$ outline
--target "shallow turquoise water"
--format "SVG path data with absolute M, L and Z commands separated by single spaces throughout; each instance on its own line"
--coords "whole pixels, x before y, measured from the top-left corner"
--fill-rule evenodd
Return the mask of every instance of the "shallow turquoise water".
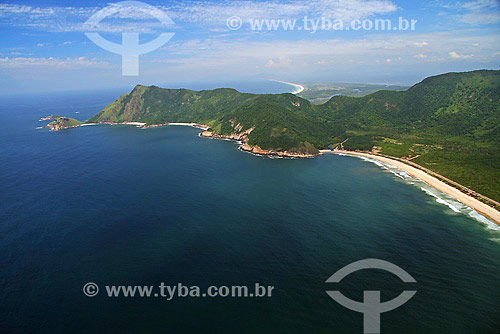
M 355 273 L 335 287 L 324 282 L 330 275 L 349 263 L 366 258 L 377 258 L 392 262 L 408 271 L 418 282 L 409 288 L 418 290 L 414 298 L 400 308 L 382 315 L 382 333 L 498 333 L 500 329 L 500 243 L 494 240 L 499 236 L 468 216 L 456 213 L 416 187 L 374 164 L 356 158 L 331 155 L 313 159 L 295 160 L 258 157 L 238 151 L 236 143 L 198 138 L 196 128 L 170 127 L 143 130 L 130 126 L 92 126 L 52 133 L 35 127 L 45 124 L 37 119 L 53 112 L 86 119 L 112 100 L 116 95 L 102 94 L 89 96 L 73 95 L 63 98 L 8 99 L 0 102 L 0 204 L 0 332 L 85 333 L 97 332 L 138 333 L 160 332 L 269 333 L 363 333 L 362 315 L 341 307 L 324 292 L 337 288 L 350 298 L 362 300 L 363 290 L 381 290 L 383 300 L 391 299 L 409 287 L 390 274 L 378 271 L 366 271 Z M 97 297 L 87 298 L 81 288 L 88 281 L 101 285 L 156 285 L 160 283 L 208 286 L 262 283 L 276 287 L 272 298 L 178 298 L 170 301 L 160 298 L 106 298 L 102 291 Z

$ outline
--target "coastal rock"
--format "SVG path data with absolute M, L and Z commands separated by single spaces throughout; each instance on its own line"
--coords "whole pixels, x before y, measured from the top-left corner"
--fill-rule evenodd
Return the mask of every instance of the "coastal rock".
M 51 131 L 57 131 L 65 129 L 77 127 L 83 124 L 79 121 L 75 119 L 66 117 L 54 116 L 49 116 L 44 119 L 47 120 L 54 120 L 48 124 L 47 123 L 47 127 L 49 127 Z
M 319 154 L 314 154 L 299 152 L 288 151 L 270 150 L 266 150 L 256 145 L 252 146 L 248 144 L 248 137 L 250 133 L 255 129 L 251 128 L 241 133 L 235 133 L 228 135 L 224 135 L 218 134 L 212 131 L 206 130 L 200 134 L 201 137 L 217 139 L 227 139 L 237 141 L 241 143 L 240 149 L 243 151 L 248 152 L 253 154 L 262 155 L 283 157 L 294 158 L 308 158 L 317 156 Z M 240 126 L 238 124 L 236 127 Z
M 246 143 L 242 145 L 241 145 L 240 149 L 243 151 L 259 155 L 263 155 L 283 157 L 294 158 L 308 158 L 318 156 L 314 154 L 296 152 L 286 151 L 269 150 L 265 150 L 261 148 L 258 146 L 251 146 Z
M 200 134 L 202 136 L 200 137 L 212 138 L 214 135 L 214 133 L 210 131 L 207 130 L 205 131 Z

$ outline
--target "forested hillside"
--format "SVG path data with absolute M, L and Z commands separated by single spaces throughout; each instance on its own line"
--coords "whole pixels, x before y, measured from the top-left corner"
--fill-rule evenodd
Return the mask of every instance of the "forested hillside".
M 409 159 L 494 199 L 500 200 L 500 71 L 482 70 L 463 73 L 450 73 L 428 78 L 405 91 L 379 91 L 363 97 L 336 96 L 323 105 L 315 106 L 306 100 L 291 94 L 267 94 L 261 95 L 241 93 L 233 89 L 220 89 L 205 91 L 138 86 L 130 93 L 124 95 L 86 122 L 101 123 L 141 122 L 150 125 L 174 122 L 193 122 L 209 125 L 214 133 L 225 135 L 236 134 L 249 131 L 248 144 L 258 146 L 263 149 L 283 151 L 287 150 L 314 153 L 319 149 L 341 146 L 346 149 L 372 151 Z

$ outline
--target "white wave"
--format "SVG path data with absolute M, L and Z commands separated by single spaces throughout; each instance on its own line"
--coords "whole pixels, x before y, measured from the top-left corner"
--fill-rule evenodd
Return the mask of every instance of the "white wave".
M 493 221 L 486 217 L 482 215 L 473 209 L 469 208 L 470 209 L 469 216 L 470 216 L 484 225 L 491 230 L 500 231 L 500 226 Z
M 399 173 L 394 171 L 390 171 L 392 174 L 404 180 L 405 180 L 405 177 Z
M 429 195 L 435 198 L 436 202 L 440 204 L 445 205 L 455 213 L 464 214 L 472 218 L 490 230 L 500 231 L 500 225 L 496 224 L 494 221 L 479 213 L 475 210 L 459 201 L 453 197 L 429 185 L 423 181 L 410 175 L 409 173 L 393 165 L 375 159 L 357 156 L 365 161 L 373 163 L 382 168 L 387 170 L 399 178 L 412 185 L 420 187 L 420 189 Z
M 487 228 L 491 230 L 500 231 L 500 226 L 493 221 L 487 217 L 479 213 L 472 208 L 460 202 L 451 196 L 440 191 L 424 183 L 424 186 L 420 185 L 420 189 L 427 193 L 429 195 L 434 197 L 438 203 L 448 206 L 453 212 L 467 215 L 474 219 L 483 225 Z
M 427 193 L 429 195 L 435 198 L 437 203 L 443 204 L 449 207 L 453 211 L 457 213 L 467 213 L 463 211 L 467 209 L 472 209 L 466 206 L 452 197 L 436 189 L 425 184 L 425 186 L 420 186 L 420 189 Z
M 457 213 L 460 213 L 461 211 L 451 203 L 441 198 L 437 197 L 436 200 L 437 203 L 443 204 L 447 206 L 453 211 Z
M 238 149 L 243 152 L 257 157 L 268 157 L 260 154 L 258 154 L 248 151 L 242 149 L 240 145 L 240 147 Z
M 43 129 L 45 127 L 42 126 L 40 127 L 36 127 L 36 129 Z
M 365 157 L 359 157 L 363 160 L 376 164 L 377 166 L 384 167 L 383 163 L 378 161 L 377 160 Z

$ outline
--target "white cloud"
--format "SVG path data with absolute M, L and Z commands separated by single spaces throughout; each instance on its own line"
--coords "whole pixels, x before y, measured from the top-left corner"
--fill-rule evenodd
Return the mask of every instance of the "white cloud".
M 274 65 L 275 64 L 273 60 L 271 59 L 269 59 L 265 66 L 268 67 L 270 67 Z
M 254 40 L 252 36 L 235 39 L 202 39 L 185 41 L 175 40 L 156 52 L 142 59 L 150 63 L 144 66 L 144 71 L 148 70 L 153 74 L 162 71 L 173 75 L 177 74 L 194 73 L 199 76 L 211 73 L 234 75 L 255 75 L 255 68 L 259 66 L 266 74 L 311 76 L 313 72 L 324 75 L 325 71 L 351 71 L 356 74 L 363 65 L 372 66 L 378 64 L 382 66 L 405 66 L 412 69 L 424 63 L 443 64 L 442 68 L 447 68 L 450 63 L 450 50 L 456 50 L 458 56 L 475 54 L 473 58 L 461 57 L 463 62 L 490 64 L 495 61 L 493 54 L 499 50 L 500 36 L 486 35 L 478 35 L 476 31 L 461 30 L 446 32 L 408 35 L 390 34 L 369 35 L 364 38 L 352 39 L 335 38 L 316 40 L 311 39 L 295 40 Z M 170 59 L 169 65 L 161 69 L 155 63 L 164 59 Z M 425 55 L 416 44 L 426 41 Z M 481 43 L 481 50 L 471 45 L 476 42 Z M 287 58 L 293 67 L 284 65 Z M 284 64 L 279 66 L 280 56 Z
M 450 17 L 454 23 L 466 24 L 475 26 L 500 23 L 500 0 L 479 0 L 466 2 L 452 1 L 454 2 L 442 3 L 446 0 L 438 0 L 438 6 L 446 10 L 439 14 L 440 15 Z
M 482 36 L 468 31 L 462 31 L 439 32 L 409 35 L 389 34 L 370 35 L 363 38 L 353 39 L 334 38 L 326 39 L 276 40 L 260 40 L 252 38 L 227 39 L 223 38 L 217 39 L 213 38 L 182 41 L 176 40 L 162 48 L 170 54 L 189 55 L 194 55 L 198 54 L 203 57 L 208 54 L 224 54 L 232 58 L 240 58 L 253 57 L 267 60 L 271 59 L 275 60 L 282 56 L 296 56 L 300 55 L 309 56 L 342 55 L 347 58 L 351 55 L 356 55 L 360 58 L 371 55 L 386 56 L 390 53 L 395 55 L 390 58 L 395 58 L 404 55 L 412 57 L 416 54 L 422 53 L 420 47 L 422 40 L 426 40 L 426 55 L 435 54 L 448 55 L 450 51 L 459 49 L 465 52 L 471 52 L 476 49 L 471 45 L 478 42 L 486 49 L 494 48 L 494 52 L 498 51 L 498 44 L 500 44 L 500 36 L 486 35 Z M 465 48 L 468 44 L 470 49 Z
M 425 42 L 415 42 L 414 45 L 418 47 L 422 47 L 427 46 L 430 44 L 428 43 L 424 41 Z
M 461 55 L 454 51 L 453 51 L 449 53 L 450 57 L 454 59 L 466 59 L 474 57 L 474 54 L 466 55 Z
M 205 25 L 220 25 L 225 28 L 226 18 L 235 15 L 246 21 L 252 18 L 299 18 L 305 15 L 312 17 L 327 17 L 345 20 L 361 19 L 377 15 L 391 14 L 399 9 L 391 0 L 316 0 L 256 1 L 238 1 L 178 1 L 168 6 L 157 6 L 175 20 L 186 22 L 194 22 Z M 90 31 L 83 24 L 90 16 L 101 8 L 95 7 L 35 7 L 11 4 L 0 4 L 0 18 L 12 25 L 36 28 L 47 31 Z M 129 10 L 112 16 L 112 22 L 103 23 L 99 25 L 98 31 L 120 32 L 126 30 L 132 30 L 140 32 L 153 32 L 159 28 L 163 28 L 161 24 L 142 12 Z M 133 22 L 129 19 L 127 23 L 119 22 L 123 18 L 144 20 L 151 19 L 146 22 Z
M 460 21 L 471 25 L 491 24 L 495 24 L 500 22 L 500 13 L 498 12 L 475 12 L 473 13 L 469 13 L 464 15 L 460 17 Z
M 476 10 L 485 8 L 492 9 L 496 8 L 500 8 L 500 2 L 497 0 L 476 0 L 478 1 L 474 1 L 463 4 L 462 7 L 471 10 Z
M 500 23 L 500 1 L 496 0 L 478 0 L 463 4 L 461 7 L 468 12 L 459 16 L 459 21 L 468 24 L 472 25 L 493 24 Z
M 311 74 L 314 70 L 321 74 L 326 70 L 335 70 L 359 72 L 359 65 L 371 66 L 379 62 L 381 68 L 389 66 L 400 66 L 417 67 L 425 63 L 450 64 L 450 58 L 473 64 L 499 61 L 494 54 L 499 50 L 500 36 L 487 29 L 466 30 L 438 32 L 434 30 L 430 33 L 368 33 L 364 36 L 354 38 L 346 33 L 318 34 L 313 37 L 297 34 L 281 38 L 281 35 L 227 32 L 224 21 L 228 15 L 238 14 L 243 17 L 285 17 L 300 18 L 303 14 L 316 15 L 332 13 L 347 17 L 382 15 L 399 10 L 391 1 L 363 0 L 308 0 L 301 2 L 295 0 L 255 2 L 237 0 L 218 3 L 207 1 L 176 3 L 166 10 L 182 29 L 194 27 L 198 24 L 209 26 L 197 35 L 185 34 L 183 39 L 172 40 L 161 49 L 141 57 L 141 74 L 149 71 L 155 76 L 160 71 L 171 73 L 202 75 L 224 73 L 255 74 L 255 67 L 271 73 L 281 73 L 293 75 L 300 73 Z M 0 4 L 0 23 L 29 26 L 50 31 L 81 31 L 81 25 L 97 8 L 79 8 L 65 7 L 37 8 L 26 6 Z M 49 67 L 105 66 L 93 60 L 73 58 L 19 58 L 1 59 L 1 66 L 32 67 L 42 63 Z M 110 31 L 120 31 L 129 24 L 123 21 L 121 25 L 109 24 L 104 28 Z M 109 54 L 109 60 L 115 68 L 121 67 L 121 57 Z M 224 27 L 220 33 L 213 33 L 219 23 Z M 199 22 L 191 25 L 181 20 Z M 293 71 L 289 69 L 293 63 Z
M 146 33 L 151 33 L 160 28 L 165 28 L 160 22 L 147 15 L 142 12 L 129 10 L 112 15 L 96 27 L 92 26 L 88 26 L 84 24 L 91 16 L 101 8 L 95 7 L 37 7 L 9 4 L 0 4 L 0 23 L 16 26 L 29 27 L 44 31 L 57 32 L 84 32 L 88 31 L 117 32 L 130 31 Z
M 276 59 L 269 59 L 265 66 L 268 67 L 279 66 L 283 67 L 287 67 L 291 65 L 292 61 L 289 56 L 280 56 Z
M 296 0 L 280 1 L 273 0 L 264 2 L 241 1 L 208 2 L 204 1 L 188 2 L 170 8 L 173 16 L 189 21 L 194 21 L 218 23 L 223 22 L 229 17 L 235 15 L 245 20 L 256 18 L 288 18 L 306 15 L 320 17 L 328 17 L 346 20 L 360 19 L 376 15 L 382 15 L 391 13 L 397 11 L 398 7 L 391 1 L 387 0 L 342 0 L 338 1 L 326 0 L 312 0 L 300 1 Z
M 103 66 L 106 64 L 95 60 L 90 60 L 85 57 L 71 58 L 65 58 L 65 59 L 50 57 L 46 58 L 24 57 L 5 57 L 0 59 L 0 69 L 13 68 L 30 68 L 37 67 L 46 69 L 51 68 L 58 68 L 62 69 L 77 68 L 95 66 Z

